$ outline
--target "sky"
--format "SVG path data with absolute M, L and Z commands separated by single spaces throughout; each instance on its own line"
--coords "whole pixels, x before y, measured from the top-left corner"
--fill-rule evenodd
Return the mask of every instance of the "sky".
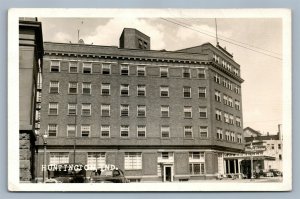
M 278 124 L 282 124 L 282 100 L 283 96 L 282 77 L 282 21 L 278 18 L 245 18 L 241 19 L 217 18 L 217 25 L 219 42 L 222 47 L 226 47 L 227 51 L 233 54 L 233 58 L 241 67 L 241 77 L 245 80 L 242 87 L 243 127 L 250 127 L 263 133 L 277 134 L 278 130 Z M 118 46 L 121 33 L 124 27 L 135 28 L 149 36 L 151 39 L 151 50 L 158 50 L 165 49 L 170 51 L 200 45 L 204 43 L 209 42 L 215 45 L 216 41 L 215 35 L 216 33 L 215 19 L 193 18 L 119 18 L 38 18 L 42 22 L 43 36 L 44 41 L 68 43 L 73 43 L 77 42 L 77 30 L 80 29 L 80 37 L 87 44 L 114 46 Z

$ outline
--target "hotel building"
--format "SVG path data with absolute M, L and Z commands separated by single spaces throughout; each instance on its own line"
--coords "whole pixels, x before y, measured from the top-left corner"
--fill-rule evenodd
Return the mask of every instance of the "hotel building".
M 209 43 L 177 51 L 155 50 L 150 50 L 150 37 L 135 29 L 125 28 L 121 34 L 119 47 L 111 46 L 87 45 L 81 40 L 77 43 L 62 43 L 44 42 L 43 81 L 40 132 L 47 132 L 47 164 L 70 163 L 81 163 L 99 167 L 106 164 L 112 164 L 124 171 L 127 178 L 131 181 L 178 181 L 215 178 L 218 173 L 225 174 L 230 167 L 238 170 L 239 164 L 233 161 L 224 161 L 224 154 L 242 153 L 244 149 L 241 86 L 240 65 L 234 61 L 233 56 L 220 46 L 215 46 Z M 43 158 L 43 140 L 38 140 L 37 176 L 42 176 L 41 166 Z

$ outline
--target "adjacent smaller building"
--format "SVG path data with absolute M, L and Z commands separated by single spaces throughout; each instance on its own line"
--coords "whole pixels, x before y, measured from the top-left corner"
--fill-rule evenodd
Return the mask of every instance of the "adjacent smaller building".
M 270 157 L 274 157 L 271 159 L 264 159 L 260 160 L 258 164 L 260 165 L 261 169 L 267 170 L 272 169 L 277 169 L 281 171 L 282 171 L 282 151 L 283 145 L 281 133 L 281 125 L 278 125 L 278 130 L 277 134 L 271 134 L 267 133 L 267 135 L 263 135 L 259 132 L 249 127 L 245 128 L 244 131 L 244 136 L 246 144 L 246 153 L 247 151 L 247 146 L 249 146 L 251 142 L 252 143 L 256 151 L 258 151 L 264 155 L 265 156 Z

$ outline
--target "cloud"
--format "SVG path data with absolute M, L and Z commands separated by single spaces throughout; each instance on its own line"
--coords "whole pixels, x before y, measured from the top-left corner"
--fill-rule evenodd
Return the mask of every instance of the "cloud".
M 109 46 L 112 45 L 119 46 L 119 38 L 122 32 L 123 28 L 127 27 L 128 28 L 135 28 L 147 35 L 151 38 L 151 43 L 152 49 L 156 50 L 165 48 L 166 45 L 163 39 L 164 35 L 163 27 L 159 25 L 155 25 L 151 24 L 144 19 L 130 18 L 113 18 L 103 25 L 99 25 L 93 32 L 88 35 L 82 35 L 82 37 L 86 43 L 91 43 L 99 45 L 105 45 Z
M 57 42 L 67 43 L 72 40 L 71 34 L 70 36 L 69 34 L 62 32 L 58 32 L 54 35 L 53 40 Z

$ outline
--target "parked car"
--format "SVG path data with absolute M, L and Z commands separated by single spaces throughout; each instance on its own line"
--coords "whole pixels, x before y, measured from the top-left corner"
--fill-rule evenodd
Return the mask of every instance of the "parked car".
M 269 171 L 273 173 L 274 176 L 282 176 L 282 172 L 277 169 L 270 169 Z
M 274 177 L 274 176 L 273 172 L 269 171 L 265 171 L 267 172 L 264 172 L 263 176 L 266 177 Z
M 109 170 L 103 170 L 99 169 L 95 171 L 93 171 L 91 172 L 90 181 L 92 183 L 128 183 L 129 181 L 125 176 L 123 171 L 119 169 Z
M 86 172 L 84 168 L 84 165 L 80 163 L 77 163 L 73 164 L 60 164 L 56 165 L 57 168 L 61 168 L 63 169 L 48 170 L 48 175 L 49 179 L 48 180 L 49 182 L 47 183 L 56 183 L 52 181 L 54 180 L 62 183 L 82 183 L 86 182 Z M 80 169 L 74 169 L 76 168 L 82 168 Z

